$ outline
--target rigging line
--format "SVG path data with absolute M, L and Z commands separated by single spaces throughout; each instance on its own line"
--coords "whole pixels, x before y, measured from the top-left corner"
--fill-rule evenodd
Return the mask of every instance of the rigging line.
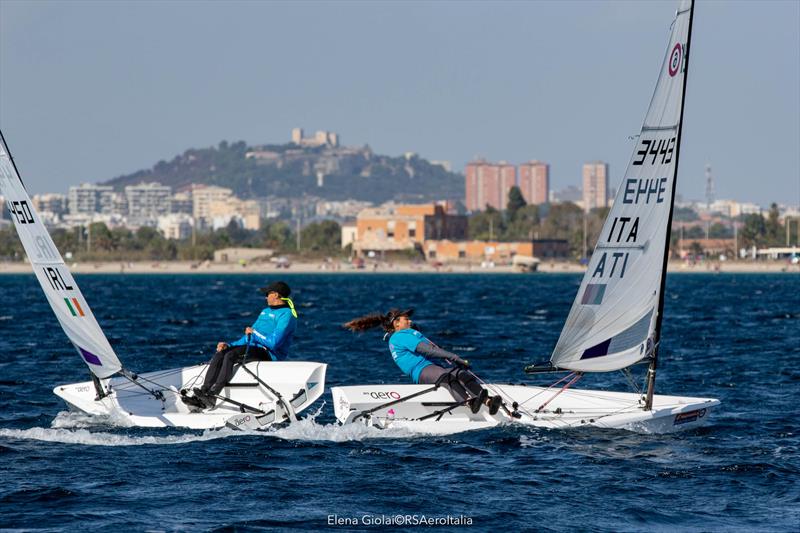
M 163 402 L 165 399 L 162 392 L 158 390 L 154 391 L 149 389 L 137 381 L 138 378 L 139 377 L 129 371 L 122 369 L 121 375 L 132 383 L 140 387 L 154 397 L 159 400 Z M 137 379 L 135 379 L 131 376 L 136 376 Z
M 641 395 L 641 391 L 635 382 L 632 374 L 629 368 L 625 367 L 626 368 L 620 369 L 621 373 L 625 376 L 629 384 L 636 394 Z
M 630 404 L 615 411 L 604 414 L 599 415 L 594 417 L 596 420 L 612 416 L 631 409 L 635 409 L 638 410 L 639 408 L 638 402 L 635 404 Z
M 566 384 L 555 394 L 551 398 L 541 405 L 536 409 L 535 413 L 539 413 L 554 399 L 563 392 L 567 390 L 570 386 L 577 382 L 583 375 L 582 373 L 575 373 L 575 377 Z
M 473 372 L 471 372 L 480 384 L 505 400 L 503 403 L 510 403 L 515 412 L 520 412 L 520 404 L 517 402 L 499 386 L 485 382 L 485 381 Z M 513 417 L 513 412 L 509 410 L 507 404 L 502 407 L 508 415 Z M 526 409 L 522 408 L 522 412 L 529 416 L 532 416 Z M 517 407 L 514 407 L 515 403 Z
M 518 405 L 523 405 L 539 395 L 543 394 L 556 385 L 566 380 L 571 378 L 576 372 L 571 372 L 557 381 L 548 386 L 549 387 L 544 388 L 524 401 Z

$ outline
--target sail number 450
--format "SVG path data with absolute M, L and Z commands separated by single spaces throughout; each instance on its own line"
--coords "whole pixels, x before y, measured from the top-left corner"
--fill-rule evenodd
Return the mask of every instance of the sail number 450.
M 9 201 L 7 202 L 10 213 L 15 216 L 16 219 L 19 224 L 31 224 L 35 222 L 29 206 L 28 207 L 27 201 Z

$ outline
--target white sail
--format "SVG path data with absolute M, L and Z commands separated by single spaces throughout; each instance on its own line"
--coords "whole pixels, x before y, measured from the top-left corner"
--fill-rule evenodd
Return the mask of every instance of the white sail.
M 0 193 L 5 199 L 12 219 L 35 274 L 62 328 L 84 361 L 95 375 L 100 378 L 111 376 L 123 367 L 106 338 L 36 211 L 11 160 L 7 146 L 3 138 L 0 147 Z M 50 328 L 43 323 L 37 335 L 47 334 Z
M 609 371 L 624 368 L 647 356 L 652 347 L 658 312 L 668 228 L 673 199 L 686 70 L 690 24 L 691 0 L 683 0 L 673 22 L 669 42 L 653 96 L 632 156 L 598 240 L 579 290 L 551 358 L 551 363 L 556 367 L 579 371 Z

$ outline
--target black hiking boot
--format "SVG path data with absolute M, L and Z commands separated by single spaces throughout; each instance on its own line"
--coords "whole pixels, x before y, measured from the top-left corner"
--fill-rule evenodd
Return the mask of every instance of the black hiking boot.
M 206 408 L 205 404 L 201 401 L 199 397 L 195 396 L 188 396 L 183 390 L 180 397 L 182 402 L 186 405 L 193 408 L 197 409 L 202 410 Z
M 214 393 L 209 393 L 199 392 L 199 394 L 195 392 L 195 397 L 203 404 L 204 409 L 211 409 L 215 407 L 216 403 L 216 399 Z
M 497 414 L 502 404 L 502 400 L 500 396 L 496 395 L 490 398 L 488 402 L 489 410 L 489 414 L 493 416 Z
M 480 393 L 475 397 L 470 400 L 469 403 L 472 413 L 474 414 L 478 413 L 482 405 L 488 397 L 488 393 L 486 389 L 482 389 Z

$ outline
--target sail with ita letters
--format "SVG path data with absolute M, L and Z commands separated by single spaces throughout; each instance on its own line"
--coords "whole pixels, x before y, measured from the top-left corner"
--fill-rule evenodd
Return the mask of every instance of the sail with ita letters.
M 691 0 L 683 0 L 671 28 L 668 46 L 655 89 L 631 158 L 588 265 L 587 270 L 551 358 L 553 367 L 584 372 L 602 372 L 625 368 L 651 355 L 658 337 L 657 332 L 665 272 L 665 256 L 674 195 L 683 105 L 690 25 Z

